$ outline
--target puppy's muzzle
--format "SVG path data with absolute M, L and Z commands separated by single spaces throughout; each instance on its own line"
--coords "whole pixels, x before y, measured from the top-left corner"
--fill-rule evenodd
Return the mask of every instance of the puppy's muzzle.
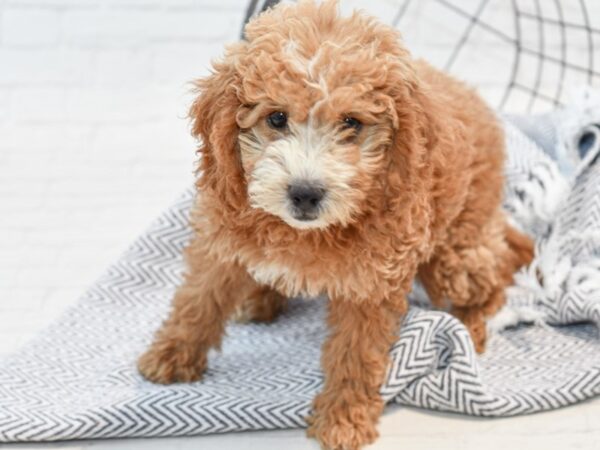
M 295 219 L 305 221 L 317 219 L 319 213 L 319 207 L 324 197 L 326 192 L 324 188 L 313 183 L 307 182 L 300 182 L 289 185 L 288 188 L 288 196 L 292 206 L 292 212 Z

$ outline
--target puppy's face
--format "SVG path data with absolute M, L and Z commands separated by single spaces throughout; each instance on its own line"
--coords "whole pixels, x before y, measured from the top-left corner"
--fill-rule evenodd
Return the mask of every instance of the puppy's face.
M 332 91 L 308 86 L 307 78 L 298 77 L 298 82 L 290 88 L 297 93 L 303 92 L 296 101 L 279 104 L 266 101 L 241 110 L 238 116 L 241 132 L 239 136 L 240 155 L 246 178 L 248 195 L 252 207 L 262 209 L 279 217 L 291 226 L 298 228 L 323 228 L 335 223 L 345 225 L 360 214 L 360 208 L 382 164 L 386 145 L 391 137 L 390 121 L 383 115 L 373 114 L 373 98 L 354 98 L 347 89 L 340 88 Z

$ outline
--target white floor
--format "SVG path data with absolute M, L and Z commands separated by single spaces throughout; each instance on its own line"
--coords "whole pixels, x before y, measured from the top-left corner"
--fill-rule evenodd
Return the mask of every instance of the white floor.
M 220 54 L 223 44 L 236 38 L 243 13 L 239 0 L 0 0 L 0 357 L 14 351 L 56 318 L 103 270 L 151 220 L 192 181 L 194 144 L 188 134 L 185 110 L 190 98 L 186 81 L 206 73 L 209 59 Z M 550 413 L 500 420 L 484 420 L 390 406 L 380 425 L 381 437 L 372 449 L 558 449 L 600 449 L 600 399 Z M 0 445 L 4 448 L 122 449 L 318 449 L 299 429 L 188 438 L 98 441 L 46 444 Z M 402 29 L 416 52 L 442 62 L 458 36 L 456 27 L 465 27 L 455 16 L 438 14 L 427 9 L 411 11 L 437 23 L 435 35 L 424 33 L 415 20 Z M 510 67 L 510 51 L 493 65 L 480 53 L 465 52 L 464 56 L 480 54 L 468 68 L 468 75 L 495 105 Z M 341 2 L 345 8 L 353 4 L 372 5 L 381 16 L 391 18 L 399 3 L 394 0 L 366 1 L 350 0 Z M 577 61 L 587 60 L 586 46 L 574 46 L 570 55 Z M 600 2 L 589 1 L 590 14 L 600 16 Z M 567 18 L 576 2 L 564 2 Z M 484 44 L 497 50 L 492 41 Z

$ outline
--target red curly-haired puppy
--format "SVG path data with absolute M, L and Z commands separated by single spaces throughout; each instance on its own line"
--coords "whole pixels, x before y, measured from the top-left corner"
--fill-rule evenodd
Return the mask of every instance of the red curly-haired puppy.
M 435 305 L 446 306 L 467 325 L 477 350 L 482 352 L 485 342 L 485 320 L 503 305 L 505 286 L 511 282 L 513 272 L 531 259 L 531 242 L 509 226 L 500 208 L 503 179 L 503 134 L 495 116 L 473 90 L 408 54 L 395 30 L 362 13 L 340 19 L 334 1 L 319 5 L 309 1 L 277 7 L 255 18 L 246 28 L 247 40 L 230 46 L 211 76 L 198 82 L 199 95 L 191 109 L 193 132 L 202 142 L 196 205 L 192 218 L 195 236 L 187 249 L 187 274 L 174 299 L 172 312 L 149 350 L 140 358 L 139 367 L 145 378 L 158 383 L 187 382 L 200 379 L 207 363 L 207 350 L 220 345 L 227 320 L 240 311 L 247 319 L 271 321 L 289 296 L 327 294 L 330 335 L 323 347 L 322 366 L 325 377 L 323 390 L 315 400 L 308 433 L 330 449 L 357 449 L 377 438 L 376 423 L 384 405 L 379 393 L 385 375 L 390 347 L 397 338 L 400 320 L 407 309 L 406 297 L 416 276 L 423 283 Z

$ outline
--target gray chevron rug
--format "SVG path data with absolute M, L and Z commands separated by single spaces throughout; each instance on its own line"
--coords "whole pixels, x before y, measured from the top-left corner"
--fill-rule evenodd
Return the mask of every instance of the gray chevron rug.
M 136 371 L 135 362 L 166 315 L 182 269 L 181 250 L 191 235 L 187 223 L 193 193 L 187 192 L 165 212 L 64 316 L 21 351 L 0 361 L 0 442 L 204 434 L 244 430 L 304 427 L 311 401 L 323 383 L 319 363 L 320 346 L 327 331 L 324 325 L 324 300 L 292 300 L 288 311 L 272 324 L 231 324 L 221 353 L 212 353 L 204 381 L 163 387 L 146 382 Z M 477 356 L 464 326 L 445 312 L 429 310 L 425 296 L 417 287 L 411 297 L 412 306 L 401 327 L 400 338 L 391 350 L 392 362 L 381 394 L 389 402 L 480 416 L 509 416 L 558 408 L 600 394 L 600 163 L 596 163 L 600 144 L 600 134 L 588 127 L 585 114 L 567 110 L 554 115 L 532 119 L 511 119 L 505 123 L 509 156 L 507 163 L 506 207 L 517 225 L 538 238 L 538 254 L 531 268 L 518 274 L 516 285 L 508 290 L 509 304 L 490 324 L 492 334 L 485 355 Z M 566 114 L 579 114 L 571 131 L 562 128 Z M 560 172 L 560 166 L 574 169 Z

